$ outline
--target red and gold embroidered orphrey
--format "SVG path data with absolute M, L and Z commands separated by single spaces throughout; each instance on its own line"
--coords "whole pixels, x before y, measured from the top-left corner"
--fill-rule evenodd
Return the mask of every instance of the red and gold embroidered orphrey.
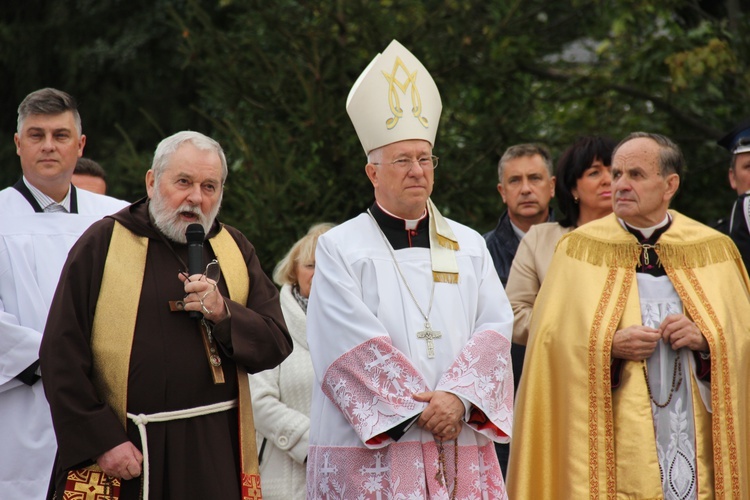
M 118 500 L 119 498 L 121 484 L 119 479 L 108 476 L 98 467 L 89 467 L 70 471 L 68 474 L 64 493 L 63 494 L 63 500 Z

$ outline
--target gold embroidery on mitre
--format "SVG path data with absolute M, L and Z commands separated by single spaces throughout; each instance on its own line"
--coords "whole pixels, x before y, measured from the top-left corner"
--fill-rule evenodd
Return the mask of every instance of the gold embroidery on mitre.
M 421 98 L 416 85 L 417 70 L 411 73 L 400 58 L 396 57 L 394 64 L 392 74 L 382 72 L 389 84 L 388 98 L 390 107 L 393 117 L 386 120 L 387 129 L 393 129 L 397 124 L 399 119 L 403 117 L 403 110 L 400 105 L 400 99 L 396 90 L 396 86 L 405 95 L 410 85 L 411 87 L 412 113 L 426 129 L 429 125 L 428 120 L 421 116 L 422 110 Z M 399 82 L 396 78 L 399 68 L 403 69 L 407 77 L 403 82 Z

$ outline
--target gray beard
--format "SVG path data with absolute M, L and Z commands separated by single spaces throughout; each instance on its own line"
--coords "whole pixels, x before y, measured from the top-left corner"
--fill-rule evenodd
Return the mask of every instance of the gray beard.
M 207 215 L 203 214 L 199 207 L 186 204 L 181 205 L 177 210 L 171 211 L 157 193 L 149 202 L 149 213 L 153 222 L 157 229 L 163 233 L 167 238 L 177 243 L 187 244 L 186 233 L 187 228 L 190 224 L 197 223 L 204 227 L 204 231 L 207 235 L 212 226 L 218 213 L 221 203 L 221 198 L 212 212 Z M 180 213 L 189 212 L 196 214 L 197 218 L 196 222 L 185 221 L 180 219 Z

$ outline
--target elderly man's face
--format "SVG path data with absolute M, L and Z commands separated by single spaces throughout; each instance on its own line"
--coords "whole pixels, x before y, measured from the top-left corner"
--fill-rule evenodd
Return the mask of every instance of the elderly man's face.
M 429 157 L 432 153 L 431 145 L 425 140 L 406 140 L 386 145 L 380 149 L 378 161 L 379 165 L 368 163 L 366 167 L 366 172 L 374 187 L 376 200 L 381 206 L 394 215 L 407 219 L 417 219 L 423 214 L 426 207 L 426 201 L 432 192 L 434 180 L 434 168 L 423 168 L 416 160 L 420 158 Z M 403 167 L 392 164 L 393 160 L 408 159 L 414 160 Z
M 729 178 L 731 187 L 739 194 L 743 194 L 750 191 L 750 152 L 737 154 L 735 160 L 735 167 L 729 171 Z
M 676 192 L 679 185 L 679 176 L 674 173 L 664 177 L 660 172 L 659 162 L 660 146 L 650 138 L 635 138 L 621 145 L 612 160 L 612 188 L 614 193 L 613 206 L 616 215 L 632 226 L 642 228 L 654 226 L 664 219 L 671 199 Z
M 72 111 L 67 111 L 59 114 L 49 115 L 29 115 L 24 119 L 20 133 L 14 134 L 14 139 L 24 175 L 31 184 L 46 193 L 51 189 L 56 190 L 62 185 L 68 186 L 76 164 L 77 159 L 82 155 L 86 137 L 78 134 Z
M 165 170 L 157 182 L 152 169 L 147 172 L 146 180 L 148 195 L 151 199 L 150 210 L 156 225 L 166 236 L 175 242 L 186 243 L 185 231 L 191 223 L 200 223 L 207 234 L 220 208 L 223 190 L 222 183 L 222 164 L 219 156 L 214 150 L 201 150 L 189 142 L 185 142 L 171 156 Z

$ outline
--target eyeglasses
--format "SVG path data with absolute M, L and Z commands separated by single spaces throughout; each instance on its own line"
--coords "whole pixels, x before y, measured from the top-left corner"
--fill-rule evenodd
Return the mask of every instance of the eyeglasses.
M 401 170 L 406 171 L 410 170 L 415 162 L 423 169 L 437 169 L 439 157 L 432 155 L 430 156 L 424 156 L 416 159 L 414 158 L 401 158 L 391 161 L 392 162 L 380 163 L 372 162 L 373 165 L 378 165 L 389 164 L 394 166 Z
M 203 275 L 208 283 L 212 285 L 212 288 L 205 293 L 203 295 L 199 300 L 201 306 L 205 314 L 211 314 L 211 311 L 207 310 L 204 304 L 204 300 L 212 293 L 216 291 L 218 284 L 220 280 L 221 272 L 220 266 L 217 260 L 214 259 L 207 264 Z M 189 281 L 188 273 L 182 272 L 183 276 Z

